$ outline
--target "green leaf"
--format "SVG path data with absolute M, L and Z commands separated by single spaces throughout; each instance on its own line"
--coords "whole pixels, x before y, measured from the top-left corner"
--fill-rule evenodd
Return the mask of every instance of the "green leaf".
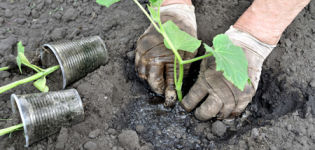
M 21 64 L 22 64 L 20 59 L 17 55 L 16 60 L 17 64 L 20 71 L 20 73 L 22 73 Z
M 48 92 L 49 90 L 49 88 L 46 84 L 46 79 L 47 78 L 43 77 L 39 79 L 32 84 L 40 91 L 43 92 Z
M 24 47 L 21 41 L 20 40 L 17 44 L 17 49 L 18 51 L 16 59 L 18 67 L 21 73 L 22 73 L 22 71 L 21 66 L 23 62 L 28 62 L 29 64 L 29 62 L 25 56 L 24 53 Z
M 19 53 L 23 53 L 24 55 L 24 47 L 21 41 L 20 40 L 17 44 L 18 50 Z
M 152 7 L 160 7 L 163 2 L 163 0 L 149 0 L 150 3 Z
M 162 25 L 164 30 L 169 38 L 174 47 L 178 50 L 181 50 L 193 53 L 194 52 L 200 47 L 201 43 L 201 41 L 192 36 L 185 32 L 179 29 L 179 28 L 175 23 L 171 21 L 168 21 Z M 170 49 L 172 49 L 171 48 L 166 40 L 167 39 L 164 39 L 164 43 L 167 48 Z
M 32 65 L 29 61 L 24 54 L 24 47 L 21 41 L 20 40 L 17 44 L 17 47 L 18 51 L 16 59 L 18 67 L 21 73 L 22 73 L 21 65 L 23 64 L 27 66 L 32 66 Z
M 121 0 L 96 0 L 96 4 L 97 3 L 100 5 L 108 7 L 107 8 L 111 6 L 111 5 L 120 1 Z
M 214 50 L 210 47 L 208 45 L 204 44 L 205 50 L 211 52 L 215 58 L 216 66 L 216 70 L 218 71 L 222 71 L 224 76 L 227 80 L 231 82 L 238 88 L 242 91 L 243 91 L 246 84 L 249 80 L 248 71 L 248 63 L 242 48 L 234 45 L 227 35 L 223 34 L 219 34 L 214 38 L 213 43 Z
M 153 20 L 159 23 L 161 22 L 160 17 L 160 13 L 158 8 L 158 10 L 154 10 L 156 9 L 150 6 L 147 6 Z

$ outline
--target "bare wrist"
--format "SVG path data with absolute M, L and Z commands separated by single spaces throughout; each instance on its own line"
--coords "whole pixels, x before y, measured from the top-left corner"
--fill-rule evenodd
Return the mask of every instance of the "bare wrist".
M 287 27 L 294 19 L 298 14 L 311 0 L 289 0 L 291 1 L 283 0 L 255 0 L 253 3 L 238 20 L 234 25 L 234 27 L 242 31 L 247 32 L 266 44 L 276 45 L 278 42 L 283 32 Z
M 164 0 L 162 4 L 162 6 L 165 6 L 175 4 L 183 4 L 192 5 L 192 4 L 191 0 Z

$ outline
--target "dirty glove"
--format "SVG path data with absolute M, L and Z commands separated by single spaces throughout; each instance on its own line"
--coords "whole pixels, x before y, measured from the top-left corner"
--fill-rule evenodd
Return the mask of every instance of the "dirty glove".
M 257 88 L 260 77 L 262 65 L 265 58 L 267 57 L 274 47 L 274 46 L 263 43 L 259 41 L 254 37 L 247 33 L 243 32 L 231 27 L 226 33 L 235 45 L 242 47 L 248 61 L 248 68 L 249 76 L 251 80 L 252 84 L 245 86 L 244 91 L 241 91 L 225 78 L 221 72 L 216 71 L 216 65 L 213 57 L 210 57 L 202 61 L 202 62 L 198 79 L 189 92 L 187 96 L 185 96 L 181 103 L 185 110 L 190 111 L 195 108 L 202 99 L 206 97 L 206 100 L 196 109 L 195 114 L 196 117 L 201 120 L 205 120 L 209 119 L 213 117 L 224 118 L 229 117 L 231 114 L 234 115 L 240 114 L 251 100 L 254 95 Z
M 185 110 L 190 111 L 196 107 L 201 100 L 205 98 L 205 101 L 196 109 L 195 114 L 196 117 L 201 120 L 207 120 L 216 116 L 220 119 L 239 115 L 246 107 L 254 95 L 257 88 L 260 77 L 262 65 L 264 61 L 278 42 L 282 33 L 298 14 L 309 2 L 309 0 L 255 0 L 249 8 L 239 19 L 226 33 L 234 44 L 242 48 L 248 61 L 248 73 L 251 80 L 251 84 L 245 87 L 244 91 L 241 91 L 224 78 L 221 72 L 217 72 L 214 58 L 210 58 L 203 60 L 198 79 L 189 92 L 187 96 L 185 96 L 181 103 L 181 104 Z
M 172 106 L 176 101 L 176 93 L 175 91 L 173 67 L 174 63 L 174 56 L 171 50 L 167 49 L 164 45 L 163 38 L 161 34 L 156 31 L 152 24 L 137 41 L 136 55 L 135 60 L 136 70 L 138 73 L 139 77 L 147 81 L 151 87 L 152 90 L 158 94 L 165 95 L 165 106 Z M 164 6 L 160 8 L 161 14 L 161 18 L 162 22 L 167 22 L 165 21 L 171 20 L 182 30 L 195 37 L 197 37 L 197 28 L 195 15 L 193 6 L 184 4 L 174 4 L 172 5 Z M 181 51 L 180 50 L 180 54 L 184 60 L 194 58 L 197 53 L 192 53 Z M 186 74 L 190 66 L 186 64 L 185 69 Z

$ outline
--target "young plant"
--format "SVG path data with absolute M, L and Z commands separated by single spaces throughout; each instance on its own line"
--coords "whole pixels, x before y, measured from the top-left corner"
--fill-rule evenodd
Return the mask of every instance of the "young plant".
M 248 73 L 248 63 L 242 48 L 234 45 L 227 35 L 223 34 L 220 34 L 214 37 L 213 42 L 213 48 L 204 43 L 205 48 L 207 53 L 201 56 L 188 60 L 183 60 L 178 51 L 181 50 L 193 53 L 200 47 L 201 41 L 193 37 L 187 33 L 179 29 L 179 28 L 174 22 L 168 21 L 162 24 L 160 17 L 160 8 L 163 0 L 149 0 L 151 4 L 147 6 L 149 11 L 151 15 L 150 16 L 137 0 L 133 0 L 146 16 L 150 21 L 156 30 L 163 36 L 164 40 L 164 45 L 173 52 L 175 56 L 174 61 L 174 68 L 177 68 L 177 63 L 179 66 L 179 72 L 177 76 L 177 69 L 174 69 L 174 80 L 177 93 L 177 96 L 180 102 L 182 99 L 182 87 L 184 75 L 184 65 L 198 61 L 211 56 L 215 57 L 216 67 L 216 71 L 222 71 L 225 78 L 232 83 L 238 88 L 243 91 L 246 84 L 249 80 Z M 95 0 L 99 4 L 108 7 L 115 3 L 121 0 Z
M 19 80 L 9 84 L 0 87 L 0 94 L 9 90 L 17 86 L 30 82 L 35 81 L 33 84 L 36 88 L 42 92 L 48 92 L 49 90 L 48 86 L 46 84 L 46 76 L 52 73 L 60 68 L 59 65 L 55 66 L 45 69 L 43 69 L 37 66 L 30 63 L 24 54 L 24 46 L 23 46 L 21 41 L 17 43 L 18 53 L 16 58 L 17 64 L 21 73 L 22 73 L 22 69 L 21 66 L 23 65 L 28 67 L 32 69 L 38 73 L 24 79 Z M 8 67 L 3 69 L 9 69 Z
M 46 84 L 46 76 L 52 73 L 60 68 L 59 65 L 55 66 L 45 69 L 43 69 L 37 66 L 30 63 L 24 54 L 24 46 L 23 46 L 21 41 L 17 43 L 18 53 L 16 59 L 17 64 L 20 71 L 22 74 L 22 64 L 32 69 L 37 72 L 35 75 L 26 78 L 0 87 L 0 94 L 9 90 L 17 86 L 30 82 L 35 81 L 33 84 L 36 88 L 42 92 L 48 92 L 49 90 L 48 86 Z M 14 126 L 3 129 L 0 130 L 0 136 L 8 134 L 10 134 L 15 131 L 19 130 L 23 128 L 23 124 L 19 124 Z M 0 71 L 9 69 L 9 67 L 3 67 L 5 68 L 0 68 Z

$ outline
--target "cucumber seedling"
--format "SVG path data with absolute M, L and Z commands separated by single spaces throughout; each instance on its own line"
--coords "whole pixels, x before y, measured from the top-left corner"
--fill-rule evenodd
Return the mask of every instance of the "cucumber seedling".
M 164 23 L 161 22 L 160 15 L 160 8 L 163 0 L 149 0 L 150 4 L 147 7 L 151 15 L 148 14 L 148 13 L 137 0 L 133 0 L 150 21 L 156 30 L 163 36 L 164 40 L 164 45 L 174 53 L 174 80 L 178 99 L 181 101 L 182 99 L 182 87 L 184 75 L 184 65 L 198 61 L 211 56 L 215 57 L 216 66 L 216 70 L 223 72 L 223 76 L 229 81 L 234 84 L 237 88 L 243 91 L 247 82 L 250 81 L 248 75 L 248 63 L 244 53 L 241 47 L 234 45 L 227 35 L 223 34 L 216 35 L 213 40 L 213 48 L 204 43 L 204 47 L 206 51 L 206 54 L 192 59 L 187 60 L 183 60 L 178 51 L 180 50 L 193 53 L 200 47 L 201 41 L 181 30 L 179 28 L 175 23 L 170 20 Z M 113 4 L 121 0 L 96 0 L 97 3 L 104 6 L 109 7 Z M 177 76 L 177 64 L 179 67 L 179 72 Z
M 0 87 L 0 94 L 9 90 L 17 86 L 34 81 L 33 84 L 36 88 L 42 92 L 48 92 L 49 90 L 48 86 L 46 84 L 46 76 L 52 73 L 60 68 L 59 65 L 55 66 L 45 69 L 43 69 L 35 65 L 31 64 L 24 54 L 24 46 L 23 46 L 21 41 L 17 43 L 17 45 L 18 53 L 16 58 L 16 62 L 18 66 L 20 72 L 22 73 L 22 65 L 26 66 L 32 69 L 37 72 L 37 73 L 29 77 L 14 82 Z M 19 124 L 3 129 L 0 130 L 0 136 L 7 134 L 10 134 L 15 131 L 19 130 L 23 128 L 23 124 Z M 0 68 L 0 71 L 2 71 L 10 69 L 9 67 L 2 67 L 4 68 Z
M 24 79 L 19 80 L 14 82 L 0 87 L 0 94 L 9 90 L 20 85 L 30 82 L 35 81 L 33 84 L 36 88 L 42 92 L 48 92 L 49 90 L 48 86 L 46 84 L 46 76 L 52 73 L 60 68 L 59 65 L 55 66 L 45 69 L 43 69 L 35 65 L 31 64 L 24 54 L 24 46 L 23 46 L 21 41 L 17 43 L 18 54 L 17 52 L 16 62 L 21 73 L 22 73 L 22 65 L 26 66 L 32 69 L 37 73 L 33 75 Z M 7 70 L 10 68 L 8 67 L 2 67 L 4 68 L 0 68 L 0 71 Z

